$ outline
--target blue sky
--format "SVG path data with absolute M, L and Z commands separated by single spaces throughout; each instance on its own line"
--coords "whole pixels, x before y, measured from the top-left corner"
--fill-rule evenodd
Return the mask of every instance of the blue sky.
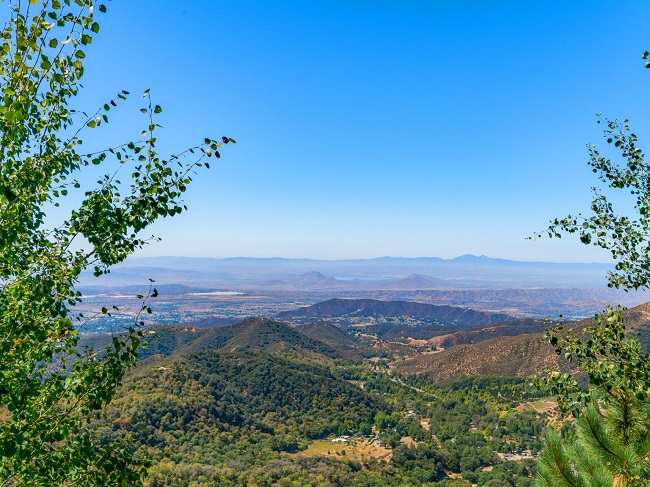
M 603 141 L 594 113 L 630 119 L 642 143 L 650 134 L 647 105 L 650 70 L 644 69 L 641 54 L 650 44 L 646 23 L 650 4 L 637 1 L 595 1 L 549 2 L 478 0 L 457 1 L 337 0 L 212 1 L 123 0 L 109 2 L 100 33 L 89 50 L 80 107 L 90 110 L 122 88 L 135 93 L 151 87 L 154 100 L 164 106 L 159 149 L 175 153 L 206 136 L 230 135 L 239 142 L 222 150 L 222 158 L 208 171 L 200 171 L 186 199 L 190 211 L 151 228 L 164 241 L 147 247 L 137 255 L 304 257 L 329 259 L 385 256 L 454 256 L 469 253 L 521 260 L 572 261 L 607 261 L 607 254 L 569 239 L 529 241 L 524 238 L 546 226 L 549 219 L 587 208 L 594 179 L 586 164 L 586 143 Z M 141 123 L 137 102 L 125 106 L 102 135 L 101 144 L 139 135 Z

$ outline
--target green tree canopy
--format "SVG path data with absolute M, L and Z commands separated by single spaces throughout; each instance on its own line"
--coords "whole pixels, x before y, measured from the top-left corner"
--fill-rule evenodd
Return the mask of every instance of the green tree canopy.
M 101 151 L 88 151 L 81 138 L 88 130 L 101 130 L 109 121 L 109 114 L 130 94 L 123 90 L 89 116 L 74 108 L 73 102 L 79 91 L 87 49 L 101 29 L 97 17 L 108 9 L 92 0 L 32 0 L 1 3 L 6 21 L 0 32 L 0 331 L 0 485 L 132 485 L 140 480 L 145 464 L 137 462 L 128 440 L 104 445 L 83 426 L 110 401 L 126 370 L 134 364 L 140 342 L 139 317 L 125 334 L 115 336 L 109 350 L 99 353 L 78 348 L 78 329 L 84 319 L 70 310 L 82 297 L 74 288 L 83 269 L 91 268 L 98 276 L 148 242 L 140 233 L 158 218 L 173 216 L 185 210 L 181 198 L 195 171 L 210 156 L 219 157 L 218 149 L 233 139 L 205 139 L 202 144 L 166 158 L 155 149 L 159 127 L 154 117 L 163 110 L 152 103 L 147 90 L 143 97 L 144 130 L 138 140 L 117 143 Z M 61 222 L 46 227 L 47 208 L 60 205 L 61 199 L 74 196 L 82 202 Z M 92 165 L 106 166 L 106 173 L 94 187 L 80 187 L 75 175 Z M 142 312 L 151 312 L 145 302 Z
M 564 353 L 568 360 L 576 363 L 581 373 L 589 379 L 588 389 L 581 388 L 577 379 L 566 373 L 553 372 L 548 381 L 552 393 L 557 395 L 562 411 L 572 411 L 576 417 L 574 438 L 562 438 L 552 430 L 545 435 L 545 444 L 538 470 L 538 485 L 551 486 L 626 486 L 647 485 L 650 480 L 650 356 L 641 352 L 641 342 L 633 337 L 626 337 L 621 308 L 609 308 L 596 317 L 594 325 L 584 330 L 566 330 L 562 327 L 548 329 L 547 336 L 557 353 Z

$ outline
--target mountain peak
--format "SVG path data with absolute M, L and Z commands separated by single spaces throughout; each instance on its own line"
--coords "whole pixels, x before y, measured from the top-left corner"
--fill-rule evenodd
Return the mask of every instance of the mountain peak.
M 317 271 L 311 271 L 299 275 L 296 279 L 302 282 L 309 283 L 317 283 L 325 281 L 329 279 L 328 277 Z
M 493 259 L 484 255 L 476 256 L 478 255 L 468 254 L 464 254 L 462 255 L 457 257 L 449 260 L 456 262 L 485 262 L 489 261 Z
M 294 284 L 304 288 L 312 288 L 335 287 L 341 283 L 333 277 L 328 277 L 317 271 L 311 271 L 299 275 L 293 280 Z

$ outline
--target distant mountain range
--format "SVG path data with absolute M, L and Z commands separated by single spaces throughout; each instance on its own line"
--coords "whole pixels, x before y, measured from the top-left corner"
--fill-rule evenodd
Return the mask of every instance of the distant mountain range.
M 470 255 L 465 255 L 452 259 L 444 259 L 433 257 L 409 258 L 383 257 L 374 259 L 324 260 L 273 258 L 231 258 L 223 259 L 176 257 L 156 257 L 132 259 L 112 269 L 111 273 L 97 280 L 89 273 L 82 274 L 82 286 L 120 286 L 147 283 L 149 278 L 165 284 L 182 284 L 195 287 L 210 287 L 248 289 L 305 290 L 337 289 L 342 290 L 391 290 L 538 287 L 604 287 L 606 271 L 614 269 L 611 265 L 600 263 L 570 263 L 524 262 Z
M 123 264 L 124 267 L 162 267 L 170 269 L 201 269 L 206 270 L 215 266 L 260 268 L 284 266 L 298 269 L 317 268 L 321 266 L 346 266 L 407 266 L 450 265 L 463 264 L 489 266 L 518 266 L 557 267 L 591 268 L 596 267 L 603 269 L 613 268 L 609 263 L 568 263 L 520 261 L 490 257 L 483 255 L 478 256 L 470 254 L 466 254 L 455 258 L 447 259 L 435 257 L 425 257 L 409 258 L 388 256 L 368 259 L 350 259 L 330 260 L 291 258 L 256 258 L 246 257 L 224 258 L 208 258 L 169 256 L 159 257 L 147 257 L 130 259 Z

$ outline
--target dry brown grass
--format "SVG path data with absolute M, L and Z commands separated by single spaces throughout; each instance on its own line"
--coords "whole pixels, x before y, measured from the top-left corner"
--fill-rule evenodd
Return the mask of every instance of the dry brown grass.
M 311 443 L 307 449 L 293 454 L 299 456 L 330 456 L 355 460 L 363 463 L 372 456 L 379 461 L 389 461 L 392 455 L 392 451 L 380 445 L 377 445 L 375 441 L 363 438 L 352 440 L 347 443 L 334 443 L 330 440 L 317 440 Z
M 543 398 L 532 401 L 523 402 L 514 409 L 519 410 L 529 410 L 531 409 L 541 414 L 541 413 L 548 414 L 553 410 L 557 408 L 557 404 L 554 398 Z
M 403 437 L 400 439 L 400 443 L 409 446 L 415 446 L 419 443 L 411 437 L 407 436 L 408 437 Z

